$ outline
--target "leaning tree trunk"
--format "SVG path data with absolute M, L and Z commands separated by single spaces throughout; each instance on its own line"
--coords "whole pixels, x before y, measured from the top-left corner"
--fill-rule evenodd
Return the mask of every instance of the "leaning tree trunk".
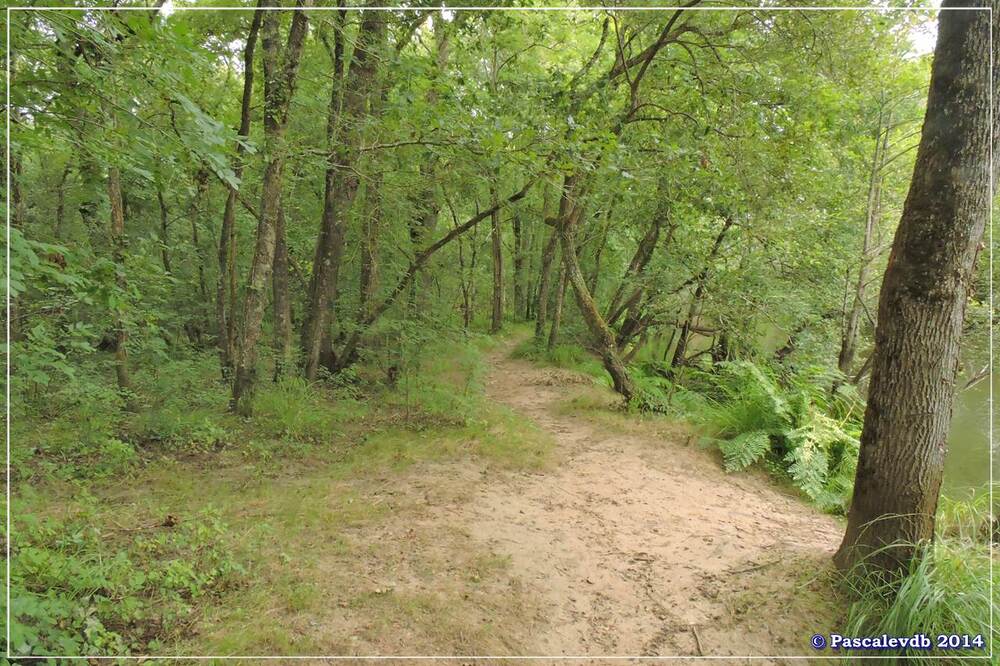
M 957 3 L 946 1 L 942 9 L 925 118 L 912 182 L 888 262 L 880 297 L 870 386 L 852 503 L 845 537 L 834 561 L 844 570 L 860 564 L 891 574 L 902 572 L 933 535 L 954 394 L 960 337 L 972 273 L 987 219 L 991 181 L 988 158 L 991 138 L 989 98 L 990 23 L 987 11 L 947 11 Z M 981 0 L 974 5 L 985 8 L 989 3 Z
M 580 269 L 575 247 L 575 228 L 583 213 L 582 206 L 576 202 L 578 194 L 576 186 L 577 180 L 576 176 L 566 176 L 564 183 L 559 218 L 557 226 L 563 262 L 568 282 L 573 288 L 580 311 L 596 343 L 603 365 L 611 377 L 615 391 L 622 395 L 626 401 L 631 401 L 635 393 L 635 386 L 624 364 L 620 358 L 613 333 L 599 312 Z
M 261 191 L 261 201 L 255 247 L 247 286 L 240 330 L 236 342 L 231 410 L 244 415 L 250 415 L 256 378 L 257 344 L 260 338 L 263 318 L 267 303 L 267 286 L 271 280 L 276 240 L 276 224 L 285 158 L 284 135 L 287 125 L 289 104 L 294 90 L 299 61 L 307 28 L 307 13 L 298 10 L 293 18 L 283 56 L 278 42 L 280 17 L 277 12 L 268 12 L 262 23 L 265 101 L 264 105 L 265 153 L 268 157 L 264 173 Z M 311 5 L 311 0 L 299 0 L 298 7 Z

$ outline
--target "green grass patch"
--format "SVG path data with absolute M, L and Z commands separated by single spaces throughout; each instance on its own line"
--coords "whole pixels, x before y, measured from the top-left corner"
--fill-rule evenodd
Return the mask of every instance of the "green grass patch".
M 939 518 L 937 539 L 912 565 L 903 579 L 887 582 L 875 576 L 845 579 L 848 593 L 855 599 L 848 612 L 845 635 L 870 635 L 911 636 L 916 633 L 928 634 L 934 646 L 930 651 L 914 650 L 879 653 L 900 656 L 934 656 L 954 658 L 959 663 L 981 663 L 982 657 L 990 653 L 990 645 L 996 645 L 997 635 L 990 635 L 990 616 L 1000 614 L 1000 601 L 990 598 L 992 526 L 989 519 L 988 492 L 983 492 L 969 500 L 954 501 L 943 498 Z M 935 646 L 938 634 L 982 636 L 982 648 L 940 650 Z M 1000 587 L 1000 569 L 993 568 L 992 584 Z

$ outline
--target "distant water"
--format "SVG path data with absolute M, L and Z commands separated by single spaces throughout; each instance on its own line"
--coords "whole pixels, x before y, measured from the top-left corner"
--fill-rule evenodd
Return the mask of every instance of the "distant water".
M 972 489 L 981 487 L 989 482 L 990 475 L 989 406 L 990 380 L 986 379 L 966 390 L 959 390 L 955 403 L 949 437 L 949 449 L 945 461 L 944 494 L 956 498 L 967 497 Z M 994 478 L 1000 480 L 996 465 L 1000 452 L 994 446 Z M 994 395 L 1000 396 L 1000 377 L 993 376 Z M 972 373 L 981 368 L 985 360 L 981 360 L 978 365 L 971 363 L 967 365 Z M 959 377 L 958 388 L 963 387 L 968 378 Z

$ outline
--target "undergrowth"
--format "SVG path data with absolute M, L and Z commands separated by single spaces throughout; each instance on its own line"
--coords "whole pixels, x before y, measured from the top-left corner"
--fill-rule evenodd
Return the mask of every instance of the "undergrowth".
M 97 508 L 95 498 L 88 498 L 85 511 L 63 518 L 19 516 L 12 546 L 10 653 L 20 655 L 128 654 L 134 651 L 157 652 L 166 641 L 178 639 L 198 618 L 198 607 L 203 600 L 243 585 L 247 572 L 227 538 L 227 527 L 210 508 L 179 523 L 167 515 L 162 524 L 130 528 L 124 527 L 102 530 L 93 526 Z
M 236 534 L 257 528 L 229 508 L 241 506 L 247 484 L 271 487 L 269 479 L 289 477 L 280 470 L 309 469 L 318 474 L 317 483 L 380 476 L 423 461 L 472 456 L 502 467 L 537 468 L 546 461 L 552 442 L 502 408 L 489 403 L 483 394 L 484 352 L 492 342 L 485 336 L 438 333 L 436 339 L 411 339 L 408 346 L 312 384 L 294 376 L 259 384 L 252 419 L 229 415 L 227 387 L 220 381 L 215 353 L 195 352 L 144 364 L 137 358 L 134 395 L 138 408 L 130 412 L 121 393 L 108 387 L 106 364 L 81 365 L 71 382 L 47 387 L 45 397 L 21 395 L 13 419 L 14 523 L 12 533 L 12 652 L 23 655 L 164 653 L 191 632 L 205 609 L 222 604 L 231 591 L 243 585 L 262 555 L 234 548 L 232 520 L 240 526 Z M 124 492 L 133 499 L 127 517 L 121 517 L 100 498 Z M 167 468 L 202 480 L 170 482 L 153 473 Z M 288 503 L 274 499 L 274 505 L 299 510 L 302 501 L 292 484 Z M 227 506 L 227 520 L 206 505 Z M 217 470 L 217 480 L 201 475 L 204 469 Z
M 851 493 L 859 448 L 861 409 L 850 394 L 830 395 L 829 387 L 833 381 L 817 381 L 815 374 L 803 373 L 780 380 L 767 369 L 747 361 L 718 363 L 712 373 L 700 372 L 690 379 L 692 385 L 700 387 L 704 402 L 686 402 L 689 418 L 705 427 L 705 442 L 719 447 L 727 471 L 741 470 L 764 460 L 771 470 L 786 477 L 815 503 L 826 510 L 844 512 Z

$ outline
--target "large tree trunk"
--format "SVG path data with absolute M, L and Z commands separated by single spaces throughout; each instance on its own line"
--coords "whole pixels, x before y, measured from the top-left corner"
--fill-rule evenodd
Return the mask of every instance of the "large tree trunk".
M 348 71 L 343 73 L 343 33 L 337 34 L 333 56 L 336 80 L 332 88 L 327 120 L 328 161 L 325 176 L 324 202 L 305 319 L 302 332 L 305 377 L 311 381 L 316 378 L 323 354 L 323 339 L 329 335 L 331 309 L 337 292 L 341 259 L 344 247 L 346 214 L 355 197 L 359 183 L 357 174 L 352 168 L 357 160 L 360 137 L 356 131 L 348 132 L 348 127 L 357 124 L 365 112 L 365 105 L 373 93 L 379 90 L 376 79 L 386 27 L 384 11 L 364 12 L 355 48 Z
M 238 190 L 230 184 L 227 194 L 218 244 L 218 280 L 216 288 L 217 339 L 223 380 L 228 381 L 232 372 L 233 349 L 235 342 L 235 307 L 237 295 L 236 272 L 236 210 Z M 243 141 L 248 137 L 251 121 L 251 109 L 254 75 L 254 55 L 263 12 L 258 9 L 254 12 L 243 53 L 244 75 L 240 122 L 238 133 Z M 245 150 L 241 141 L 236 144 L 236 157 L 233 167 L 234 177 L 238 179 L 242 177 L 244 167 L 242 159 Z M 264 5 L 265 0 L 258 0 L 258 8 Z
M 294 89 L 300 57 L 308 25 L 306 12 L 296 11 L 293 18 L 283 56 L 278 42 L 280 15 L 276 12 L 267 12 L 262 23 L 262 43 L 264 50 L 264 109 L 265 153 L 268 157 L 262 183 L 262 193 L 255 247 L 235 352 L 234 375 L 231 409 L 243 415 L 250 415 L 256 378 L 257 344 L 260 338 L 262 322 L 267 302 L 266 290 L 271 280 L 276 240 L 275 228 L 280 202 L 281 183 L 285 159 L 284 133 L 287 126 L 288 109 Z M 297 7 L 309 6 L 313 0 L 299 0 Z
M 871 379 L 854 490 L 845 537 L 834 561 L 844 570 L 860 564 L 893 574 L 904 571 L 924 543 L 932 540 L 955 388 L 960 337 L 973 268 L 987 219 L 992 176 L 989 172 L 990 141 L 989 72 L 990 14 L 985 11 L 946 11 L 959 3 L 946 1 L 942 9 L 925 119 L 912 182 L 888 262 L 880 296 Z M 986 0 L 962 5 L 989 6 Z

